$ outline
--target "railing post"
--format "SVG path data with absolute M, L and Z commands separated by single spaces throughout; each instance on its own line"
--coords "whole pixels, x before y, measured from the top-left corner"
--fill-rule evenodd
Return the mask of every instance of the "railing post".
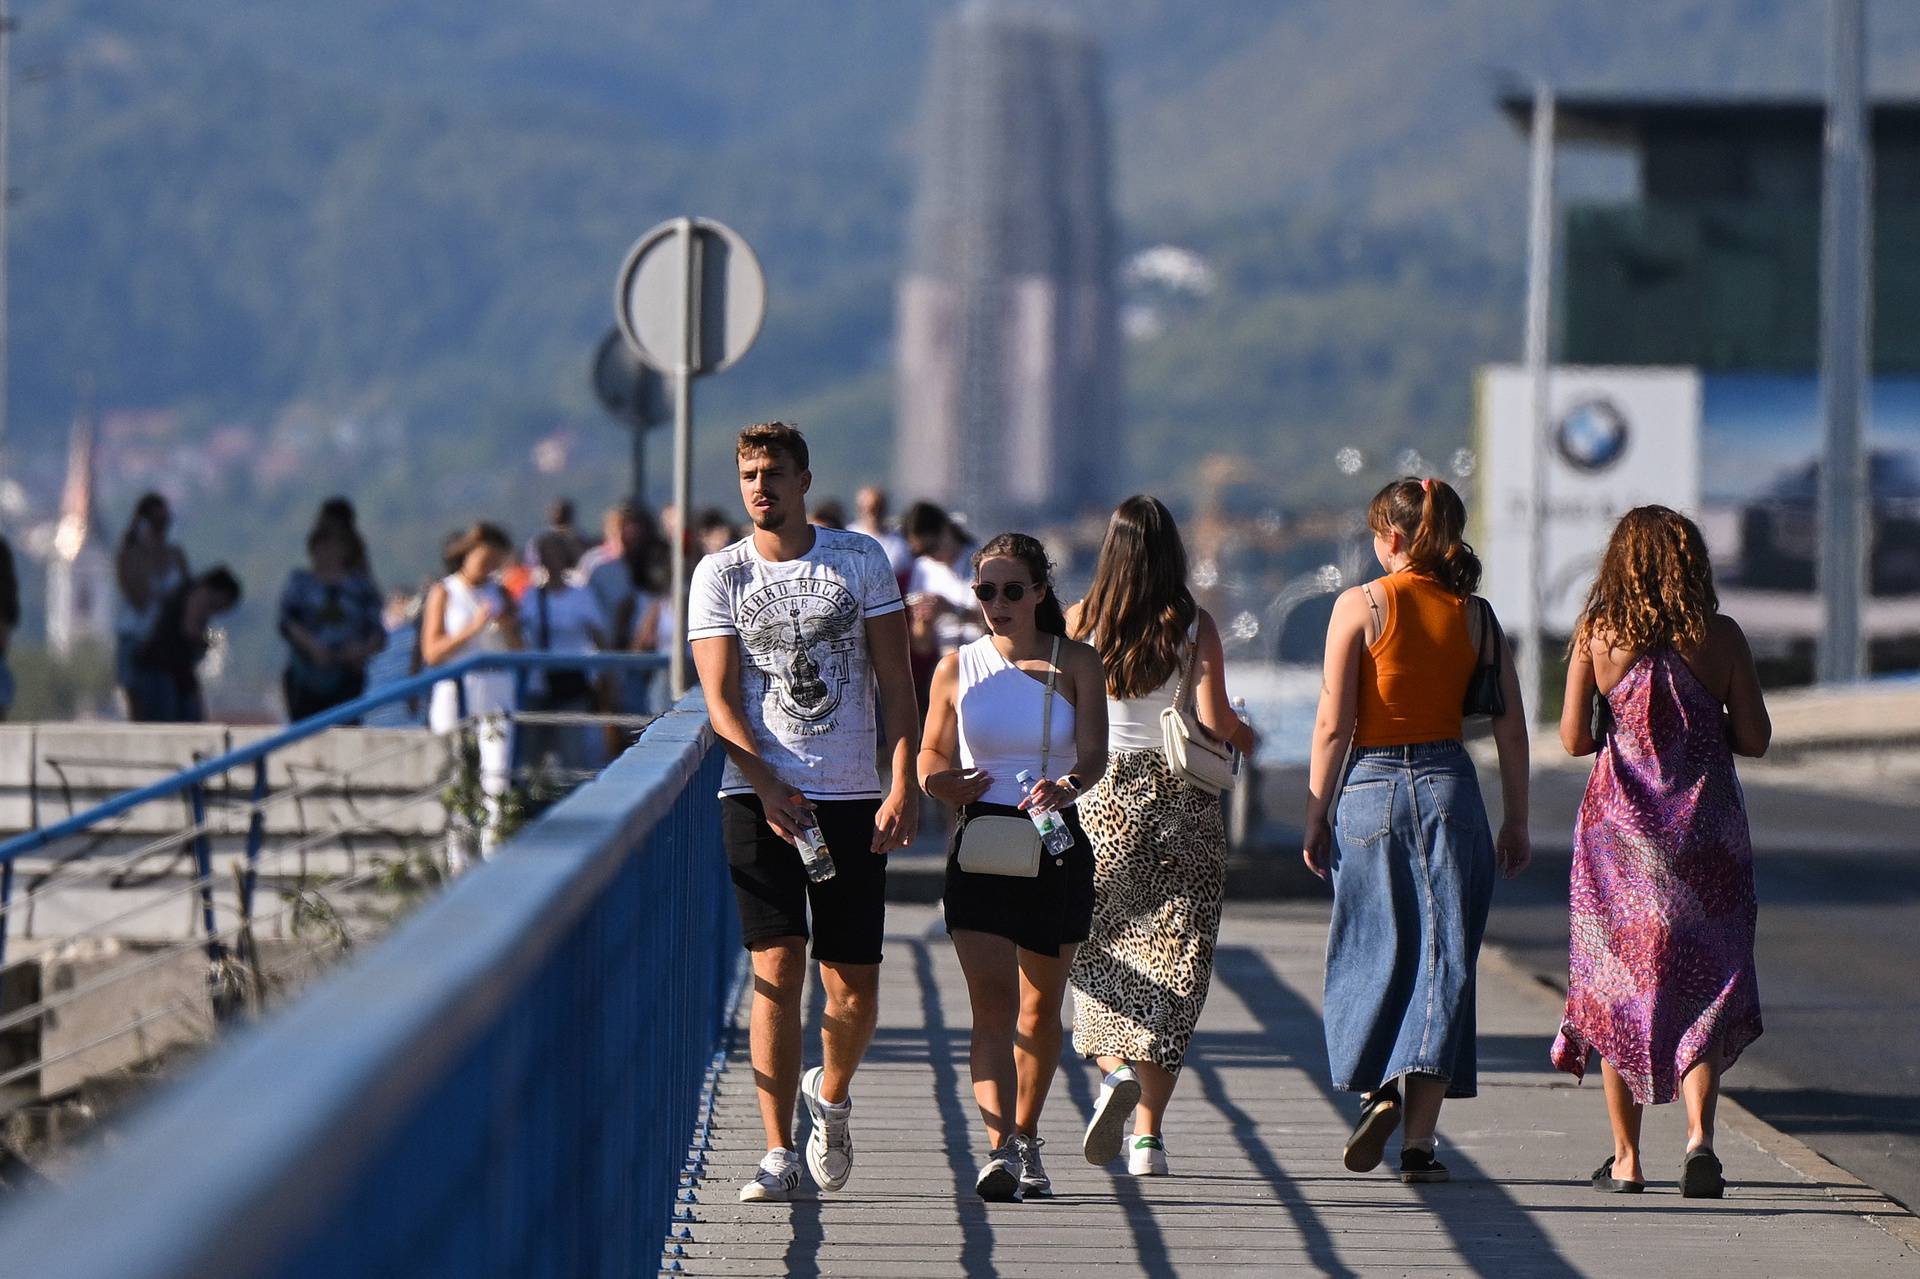
M 243 919 L 251 921 L 257 876 L 258 859 L 263 847 L 265 830 L 264 803 L 267 795 L 268 757 L 263 755 L 255 761 L 255 776 L 252 794 L 252 806 L 245 853 L 246 867 L 242 884 L 241 914 Z
M 217 936 L 212 878 L 211 843 L 206 827 L 206 797 L 204 785 L 197 783 L 189 788 L 189 800 L 195 832 L 192 840 L 197 874 L 200 881 L 200 894 L 204 927 L 207 938 L 207 955 L 211 963 L 217 963 L 225 952 Z
M 10 910 L 14 877 L 14 861 L 10 858 L 0 865 L 0 967 L 4 966 L 6 957 L 7 941 L 10 930 L 11 918 Z

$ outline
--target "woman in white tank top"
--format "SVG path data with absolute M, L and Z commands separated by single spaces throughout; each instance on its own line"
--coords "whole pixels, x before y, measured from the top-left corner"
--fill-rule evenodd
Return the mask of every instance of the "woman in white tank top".
M 1157 499 L 1138 495 L 1121 504 L 1111 519 L 1088 597 L 1068 614 L 1070 633 L 1091 641 L 1102 655 L 1109 724 L 1109 770 L 1079 807 L 1095 856 L 1099 909 L 1074 963 L 1074 1045 L 1106 1072 L 1082 1151 L 1091 1163 L 1106 1164 L 1127 1148 L 1129 1173 L 1164 1176 L 1169 1167 L 1160 1123 L 1209 989 L 1225 876 L 1225 832 L 1219 799 L 1175 778 L 1165 759 L 1160 719 L 1192 672 L 1196 712 L 1204 728 L 1248 754 L 1256 745 L 1252 730 L 1234 715 L 1227 697 L 1219 632 L 1188 591 L 1186 553 L 1171 515 Z M 1124 1132 L 1129 1112 L 1135 1115 L 1131 1139 Z
M 1086 938 L 1093 911 L 1093 861 L 1070 805 L 1106 768 L 1104 675 L 1094 649 L 1063 638 L 1064 623 L 1050 580 L 1050 565 L 1040 543 L 1022 534 L 1003 534 L 975 553 L 973 588 L 990 633 L 942 659 L 934 674 L 919 762 L 920 781 L 927 793 L 960 809 L 961 827 L 982 816 L 1024 816 L 1023 810 L 1058 810 L 1076 836 L 1072 847 L 1058 855 L 1043 848 L 1038 872 L 1033 878 L 971 873 L 957 865 L 958 833 L 949 856 L 944 896 L 946 923 L 967 980 L 972 1008 L 971 1076 L 991 1148 L 975 1186 L 989 1200 L 1050 1196 L 1051 1186 L 1040 1159 L 1039 1120 L 1061 1053 L 1060 1011 L 1076 945 Z M 1023 770 L 1037 779 L 1030 791 L 1015 779 Z
M 517 619 L 494 578 L 512 554 L 512 543 L 502 528 L 477 522 L 447 550 L 459 567 L 430 588 L 422 614 L 420 647 L 423 663 L 433 667 L 479 653 L 504 651 L 521 647 Z M 475 851 L 484 856 L 494 843 L 493 832 L 509 779 L 515 682 L 512 672 L 486 671 L 464 676 L 467 715 L 476 719 L 480 787 L 486 798 L 487 819 Z M 429 726 L 435 733 L 448 734 L 460 726 L 460 691 L 451 679 L 435 684 L 429 710 Z M 456 873 L 466 866 L 468 847 L 450 831 L 449 868 Z

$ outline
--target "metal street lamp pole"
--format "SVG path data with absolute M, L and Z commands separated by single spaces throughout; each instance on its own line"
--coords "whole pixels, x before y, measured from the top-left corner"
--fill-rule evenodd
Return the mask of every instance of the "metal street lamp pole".
M 1826 437 L 1818 496 L 1821 526 L 1818 568 L 1824 615 L 1817 674 L 1822 683 L 1861 680 L 1867 669 L 1861 614 L 1868 587 L 1866 567 L 1870 498 L 1862 439 L 1870 372 L 1871 160 L 1866 149 L 1864 0 L 1830 0 L 1830 73 L 1824 141 L 1825 163 L 1822 228 L 1821 383 Z
M 1549 434 L 1551 429 L 1550 340 L 1553 252 L 1555 96 L 1545 80 L 1536 82 L 1532 114 L 1525 364 L 1533 388 L 1530 451 L 1531 479 L 1527 512 L 1526 586 L 1529 605 L 1524 644 L 1518 659 L 1518 675 L 1527 714 L 1536 716 L 1542 700 L 1542 677 L 1547 636 L 1547 498 Z

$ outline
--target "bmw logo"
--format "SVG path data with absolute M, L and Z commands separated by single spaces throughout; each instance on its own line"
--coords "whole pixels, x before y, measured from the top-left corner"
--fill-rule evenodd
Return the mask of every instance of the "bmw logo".
M 1595 398 L 1578 403 L 1559 420 L 1554 437 L 1558 452 L 1575 470 L 1587 473 L 1604 471 L 1619 461 L 1626 448 L 1629 432 L 1625 417 L 1610 400 Z

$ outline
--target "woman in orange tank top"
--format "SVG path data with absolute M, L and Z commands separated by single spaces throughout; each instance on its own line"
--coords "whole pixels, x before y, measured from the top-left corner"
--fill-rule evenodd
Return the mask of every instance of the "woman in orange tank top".
M 1492 725 L 1500 756 L 1505 815 L 1497 840 L 1490 827 L 1473 766 L 1462 744 L 1463 704 L 1492 611 L 1474 596 L 1481 565 L 1463 538 L 1466 511 L 1454 489 L 1438 479 L 1401 479 L 1376 493 L 1368 512 L 1375 554 L 1387 575 L 1342 593 L 1330 621 L 1312 753 L 1303 855 L 1309 867 L 1335 886 L 1323 1005 L 1328 1054 L 1336 1087 L 1363 1094 L 1362 1111 L 1344 1150 L 1345 1167 L 1360 1173 L 1378 1166 L 1392 1130 L 1406 1120 L 1399 1176 L 1408 1183 L 1446 1181 L 1447 1169 L 1435 1156 L 1435 1128 L 1443 1099 L 1476 1095 L 1474 971 L 1490 905 L 1496 866 L 1510 877 L 1528 864 L 1527 730 L 1520 690 L 1504 635 L 1494 625 L 1486 649 L 1499 660 L 1505 709 Z

